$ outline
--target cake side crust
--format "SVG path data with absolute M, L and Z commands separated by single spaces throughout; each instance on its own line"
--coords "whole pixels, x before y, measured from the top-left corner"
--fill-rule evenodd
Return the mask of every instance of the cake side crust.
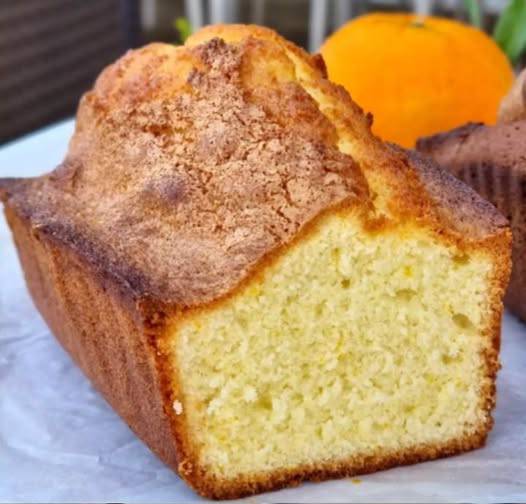
M 177 429 L 173 428 L 166 396 L 168 385 L 160 365 L 157 344 L 160 340 L 165 314 L 154 304 L 139 303 L 123 285 L 96 269 L 86 258 L 31 226 L 27 219 L 6 206 L 5 215 L 10 226 L 31 297 L 56 338 L 95 387 L 137 436 L 141 439 L 168 465 L 177 470 L 179 458 L 185 455 L 177 447 L 180 436 Z

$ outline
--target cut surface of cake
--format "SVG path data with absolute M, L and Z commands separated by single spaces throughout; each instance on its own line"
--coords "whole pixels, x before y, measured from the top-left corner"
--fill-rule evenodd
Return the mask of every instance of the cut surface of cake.
M 503 296 L 510 270 L 510 232 L 505 219 L 468 187 L 420 156 L 385 144 L 370 133 L 370 120 L 341 88 L 327 81 L 322 59 L 308 55 L 267 28 L 234 25 L 208 27 L 193 35 L 182 48 L 158 43 L 131 52 L 105 70 L 79 105 L 76 128 L 65 160 L 53 173 L 34 179 L 1 179 L 0 190 L 32 297 L 58 339 L 128 425 L 197 491 L 212 498 L 233 498 L 311 480 L 353 475 L 457 453 L 482 446 L 492 425 Z

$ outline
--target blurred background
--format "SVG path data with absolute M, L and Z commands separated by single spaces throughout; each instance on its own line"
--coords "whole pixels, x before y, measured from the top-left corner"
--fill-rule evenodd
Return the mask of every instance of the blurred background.
M 87 90 L 103 67 L 114 60 L 127 49 L 155 40 L 179 43 L 189 26 L 195 29 L 205 24 L 221 22 L 248 22 L 266 25 L 277 29 L 280 33 L 311 51 L 316 51 L 327 35 L 349 19 L 371 11 L 414 11 L 465 20 L 470 16 L 464 0 L 151 0 L 0 0 L 0 140 L 1 144 L 41 127 L 74 114 L 80 95 Z M 484 0 L 479 2 L 481 27 L 488 32 L 492 30 L 498 16 L 506 4 L 506 0 Z

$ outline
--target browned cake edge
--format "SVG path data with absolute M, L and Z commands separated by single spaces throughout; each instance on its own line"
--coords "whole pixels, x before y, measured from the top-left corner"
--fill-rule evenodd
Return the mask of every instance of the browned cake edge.
M 493 204 L 510 222 L 513 236 L 512 271 L 508 288 L 504 300 L 507 309 L 526 322 L 526 149 L 523 145 L 523 135 L 526 130 L 526 120 L 513 123 L 501 124 L 491 127 L 480 124 L 469 124 L 444 133 L 419 139 L 417 143 L 417 149 L 474 189 L 479 195 Z
M 296 485 L 303 481 L 318 481 L 373 472 L 379 470 L 456 454 L 483 446 L 493 422 L 489 413 L 487 421 L 471 434 L 442 444 L 424 445 L 407 450 L 357 456 L 349 460 L 328 461 L 318 464 L 257 474 L 232 480 L 218 480 L 196 464 L 196 454 L 192 453 L 192 440 L 184 425 L 184 415 L 177 416 L 173 410 L 172 374 L 163 344 L 169 332 L 166 322 L 179 314 L 153 300 L 137 299 L 132 292 L 99 269 L 84 256 L 61 243 L 60 239 L 31 226 L 30 222 L 6 204 L 6 215 L 13 234 L 30 292 L 37 306 L 57 338 L 100 392 L 131 428 L 161 459 L 175 470 L 201 495 L 216 499 L 236 498 L 260 492 Z M 485 356 L 491 386 L 482 392 L 486 410 L 490 413 L 495 403 L 495 379 L 498 368 L 498 356 L 502 307 L 500 299 L 506 284 L 509 267 L 506 237 L 500 234 L 476 246 L 489 251 L 495 258 L 491 321 L 486 335 L 494 343 Z M 322 214 L 296 238 L 293 243 L 275 253 L 274 258 L 299 242 L 324 219 Z M 274 259 L 270 256 L 260 266 L 258 272 Z

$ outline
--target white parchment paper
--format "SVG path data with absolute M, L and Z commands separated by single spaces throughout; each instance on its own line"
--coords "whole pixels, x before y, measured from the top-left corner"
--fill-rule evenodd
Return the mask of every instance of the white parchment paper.
M 58 345 L 35 309 L 27 293 L 10 234 L 2 217 L 0 221 L 0 502 L 186 502 L 202 500 L 156 458 L 132 433 L 91 386 Z M 306 484 L 297 488 L 261 495 L 246 501 L 256 502 L 526 502 L 526 327 L 509 314 L 505 316 L 502 342 L 502 368 L 498 380 L 498 404 L 495 413 L 496 424 L 485 448 L 452 458 L 396 469 L 361 477 L 359 484 L 347 479 L 317 484 Z M 49 170 L 61 159 L 73 126 L 70 120 L 0 150 L 0 176 L 31 175 Z

